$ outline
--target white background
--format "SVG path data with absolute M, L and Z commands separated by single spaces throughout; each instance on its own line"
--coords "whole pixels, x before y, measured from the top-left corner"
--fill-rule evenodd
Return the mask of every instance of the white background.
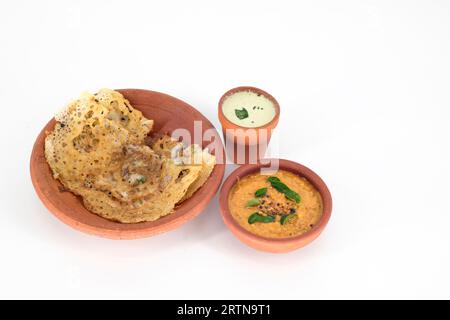
M 273 1 L 123 1 L 2 1 L 0 5 L 0 92 L 2 116 L 1 126 L 0 233 L 0 298 L 304 298 L 450 298 L 450 150 L 450 1 Z M 222 224 L 216 197 L 198 218 L 176 230 L 157 237 L 131 241 L 114 241 L 86 235 L 73 230 L 55 219 L 43 206 L 35 194 L 29 176 L 29 156 L 37 134 L 54 113 L 84 90 L 95 91 L 102 87 L 152 89 L 179 97 L 197 108 L 219 128 L 216 103 L 225 91 L 239 85 L 252 85 L 270 91 L 281 103 L 282 113 L 273 142 L 281 157 L 305 164 L 321 175 L 330 188 L 334 201 L 332 217 L 323 235 L 309 246 L 290 254 L 276 255 L 257 252 L 240 243 Z

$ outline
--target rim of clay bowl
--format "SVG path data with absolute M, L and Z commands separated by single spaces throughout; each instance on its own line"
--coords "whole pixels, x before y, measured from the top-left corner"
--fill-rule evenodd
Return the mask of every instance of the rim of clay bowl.
M 220 99 L 218 105 L 218 109 L 219 119 L 221 123 L 223 129 L 227 129 L 229 128 L 236 129 L 240 128 L 245 129 L 260 129 L 269 128 L 274 129 L 277 125 L 279 120 L 280 114 L 280 106 L 278 102 L 272 95 L 265 91 L 256 87 L 248 86 L 240 86 L 231 89 L 224 93 Z M 273 102 L 275 110 L 275 115 L 273 119 L 268 123 L 258 127 L 246 127 L 235 124 L 228 119 L 223 113 L 222 106 L 225 99 L 229 96 L 235 93 L 242 91 L 251 91 L 264 96 Z
M 265 159 L 261 162 L 256 164 L 246 164 L 241 166 L 232 172 L 223 184 L 220 193 L 220 204 L 221 214 L 225 224 L 238 239 L 253 248 L 262 251 L 274 253 L 282 253 L 295 250 L 307 245 L 317 238 L 325 228 L 331 216 L 332 208 L 332 198 L 329 189 L 325 183 L 315 172 L 303 165 L 286 159 Z M 228 206 L 228 199 L 231 191 L 238 180 L 253 173 L 257 172 L 262 168 L 266 168 L 270 167 L 270 162 L 275 161 L 279 161 L 279 170 L 289 171 L 299 176 L 306 178 L 318 191 L 322 197 L 323 207 L 323 213 L 318 223 L 310 230 L 300 235 L 287 238 L 269 238 L 260 236 L 250 232 L 241 226 L 232 216 Z

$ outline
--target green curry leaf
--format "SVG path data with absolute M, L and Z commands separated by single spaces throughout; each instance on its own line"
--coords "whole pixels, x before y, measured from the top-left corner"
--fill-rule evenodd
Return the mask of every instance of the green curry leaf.
M 297 216 L 296 215 L 295 213 L 291 214 L 286 214 L 282 216 L 280 220 L 280 224 L 283 225 Z
M 235 109 L 235 113 L 238 119 L 242 120 L 246 118 L 248 118 L 249 115 L 247 110 L 245 109 L 247 108 L 242 108 L 241 110 L 237 109 Z
M 258 197 L 264 197 L 262 196 L 266 195 L 267 191 L 267 188 L 262 188 L 258 189 L 255 193 L 255 196 Z
M 259 205 L 260 203 L 259 199 L 253 198 L 251 199 L 247 202 L 246 207 L 253 207 Z
M 301 199 L 300 195 L 296 192 L 292 190 L 277 177 L 273 176 L 272 176 L 267 179 L 271 184 L 273 188 L 274 188 L 281 193 L 283 193 L 287 199 L 292 200 L 298 203 L 302 200 Z
M 263 223 L 270 223 L 275 221 L 275 217 L 270 215 L 266 216 L 262 215 L 257 212 L 254 212 L 254 213 L 250 215 L 248 219 L 248 223 L 251 224 L 258 222 Z

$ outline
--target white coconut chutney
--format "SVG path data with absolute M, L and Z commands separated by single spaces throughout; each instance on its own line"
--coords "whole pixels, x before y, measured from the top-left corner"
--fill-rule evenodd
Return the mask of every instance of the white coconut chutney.
M 276 114 L 274 103 L 269 99 L 263 95 L 252 91 L 239 91 L 226 97 L 222 105 L 222 111 L 226 118 L 233 123 L 241 127 L 254 128 L 263 126 L 272 121 Z

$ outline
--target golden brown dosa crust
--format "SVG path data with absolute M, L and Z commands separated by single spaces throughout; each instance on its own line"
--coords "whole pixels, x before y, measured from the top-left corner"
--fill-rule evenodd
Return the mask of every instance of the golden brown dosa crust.
M 172 212 L 175 205 L 184 199 L 191 186 L 197 182 L 199 177 L 205 174 L 202 170 L 203 166 L 190 163 L 194 154 L 203 153 L 198 148 L 190 149 L 177 159 L 173 159 L 164 152 L 156 152 L 144 143 L 147 136 L 153 125 L 153 121 L 145 118 L 139 110 L 133 108 L 119 92 L 107 89 L 103 89 L 94 95 L 86 93 L 71 103 L 56 117 L 57 123 L 54 130 L 47 136 L 45 143 L 45 155 L 55 178 L 59 179 L 65 188 L 82 197 L 86 208 L 95 213 L 108 219 L 125 223 L 132 223 L 155 220 Z

